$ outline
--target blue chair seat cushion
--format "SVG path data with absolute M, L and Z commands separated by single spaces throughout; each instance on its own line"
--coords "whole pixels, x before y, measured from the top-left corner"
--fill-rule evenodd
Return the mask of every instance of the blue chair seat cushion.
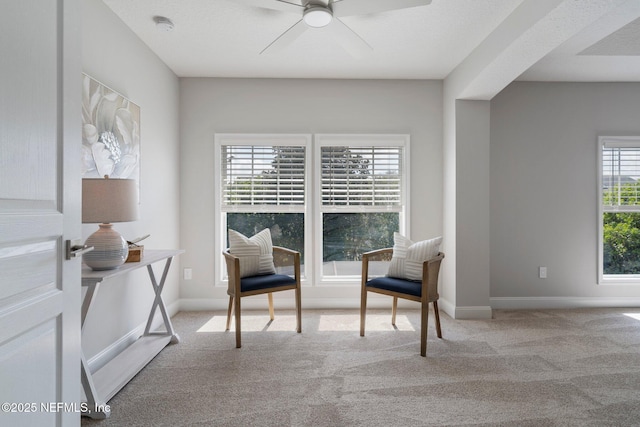
M 296 281 L 293 277 L 281 274 L 269 274 L 267 275 L 260 275 L 241 278 L 241 291 L 244 292 L 256 290 L 260 290 L 282 286 L 287 285 L 295 285 Z
M 421 297 L 422 283 L 418 281 L 407 280 L 391 277 L 378 277 L 366 282 L 365 286 L 368 288 L 374 288 L 406 294 Z

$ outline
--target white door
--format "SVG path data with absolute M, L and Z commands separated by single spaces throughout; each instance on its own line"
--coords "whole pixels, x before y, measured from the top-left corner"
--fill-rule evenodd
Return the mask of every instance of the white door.
M 65 240 L 81 238 L 80 213 L 81 82 L 80 5 L 79 0 L 0 0 L 0 153 L 0 405 L 0 424 L 8 426 L 31 426 L 80 425 L 80 259 L 65 260 Z

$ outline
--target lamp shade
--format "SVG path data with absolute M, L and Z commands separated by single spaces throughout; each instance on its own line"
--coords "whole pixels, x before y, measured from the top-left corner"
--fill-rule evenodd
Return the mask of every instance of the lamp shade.
M 82 223 L 108 223 L 134 221 L 139 218 L 138 203 L 138 192 L 136 180 L 128 179 L 91 178 L 82 180 Z
M 82 179 L 82 223 L 99 223 L 99 230 L 92 234 L 85 242 L 85 246 L 95 248 L 91 251 L 83 254 L 83 260 L 91 268 L 95 270 L 108 270 L 117 268 L 124 263 L 128 255 L 128 245 L 126 241 L 117 231 L 113 229 L 112 222 L 124 222 L 137 220 L 139 216 L 138 209 L 138 194 L 136 181 L 129 179 L 110 179 L 106 177 L 102 179 Z

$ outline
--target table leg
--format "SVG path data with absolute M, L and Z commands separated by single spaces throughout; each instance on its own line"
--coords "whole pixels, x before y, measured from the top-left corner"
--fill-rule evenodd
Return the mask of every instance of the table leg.
M 91 306 L 93 302 L 98 289 L 99 283 L 88 286 L 82 303 L 81 312 L 81 330 L 83 330 L 85 323 L 86 318 Z
M 172 344 L 178 343 L 180 339 L 173 329 L 170 319 L 167 313 L 165 305 L 161 295 L 170 266 L 171 265 L 172 257 L 168 257 L 166 261 L 162 276 L 159 283 L 157 281 L 151 265 L 147 265 L 147 268 L 153 289 L 154 289 L 155 297 L 144 332 L 144 336 L 161 334 L 162 335 L 170 335 Z M 155 314 L 156 308 L 159 308 L 165 325 L 166 332 L 152 332 L 150 331 Z
M 87 406 L 86 411 L 83 411 L 82 415 L 95 419 L 107 419 L 110 415 L 110 407 L 103 402 L 100 402 L 96 400 L 97 393 L 84 353 L 81 358 L 81 380 L 87 401 L 86 400 Z
M 96 419 L 103 419 L 108 418 L 110 414 L 109 407 L 103 402 L 98 402 L 97 391 L 83 351 L 81 353 L 81 381 L 87 402 L 87 411 L 83 411 L 83 415 Z M 81 314 L 81 329 L 83 331 L 88 312 L 93 302 L 98 290 L 99 283 L 88 286 L 82 303 Z

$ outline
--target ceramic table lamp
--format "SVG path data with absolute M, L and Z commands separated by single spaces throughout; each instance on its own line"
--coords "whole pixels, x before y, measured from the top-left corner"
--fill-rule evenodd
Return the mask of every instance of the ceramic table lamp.
M 99 229 L 86 240 L 85 245 L 94 247 L 94 250 L 83 255 L 84 262 L 94 270 L 109 270 L 118 268 L 126 261 L 128 254 L 128 245 L 125 239 L 113 228 L 112 223 L 134 221 L 138 219 L 138 193 L 136 181 L 131 179 L 111 179 L 107 177 L 103 179 L 82 179 L 82 223 L 99 223 Z

